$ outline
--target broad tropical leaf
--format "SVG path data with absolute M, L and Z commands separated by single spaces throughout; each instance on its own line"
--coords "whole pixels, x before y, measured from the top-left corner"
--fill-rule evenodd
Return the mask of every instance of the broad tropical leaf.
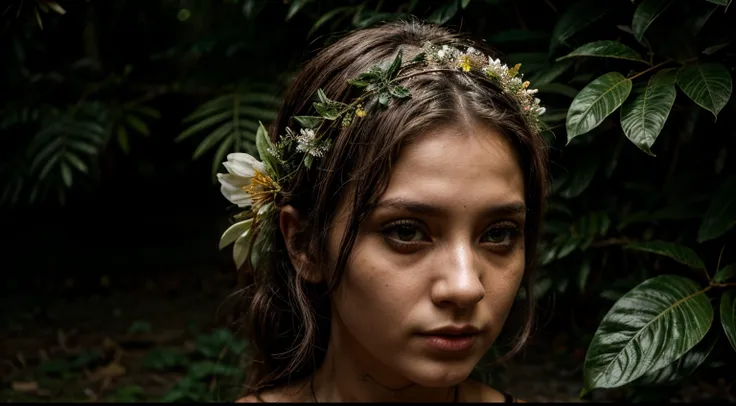
M 602 40 L 585 44 L 577 48 L 567 55 L 557 58 L 557 61 L 577 57 L 596 57 L 622 59 L 645 63 L 648 63 L 643 60 L 638 52 L 627 46 L 617 41 L 606 40 Z
M 674 275 L 662 275 L 644 281 L 619 299 L 606 315 L 598 328 L 588 349 L 584 365 L 584 385 L 583 394 L 597 388 L 608 388 L 619 387 L 635 380 L 647 373 L 664 367 L 677 360 L 703 339 L 710 328 L 714 317 L 713 309 L 704 291 L 692 280 Z
M 275 119 L 277 110 L 281 102 L 279 98 L 263 91 L 253 91 L 251 92 L 239 92 L 220 96 L 202 104 L 194 112 L 184 119 L 184 123 L 193 123 L 174 140 L 180 142 L 203 130 L 209 132 L 195 149 L 192 158 L 196 160 L 219 144 L 214 157 L 212 170 L 213 176 L 219 169 L 224 156 L 230 152 L 246 152 L 257 157 L 256 134 L 260 121 L 269 122 Z
M 637 40 L 641 42 L 645 32 L 655 19 L 656 20 L 671 4 L 673 0 L 643 0 L 636 9 L 633 16 L 632 25 L 632 29 Z
M 736 290 L 732 289 L 725 292 L 721 297 L 720 312 L 721 323 L 724 330 L 732 347 L 736 350 Z
M 634 92 L 636 96 L 627 100 L 621 107 L 621 126 L 628 139 L 643 151 L 652 156 L 651 148 L 665 124 L 676 97 L 674 69 L 668 69 L 659 72 L 650 78 L 649 81 L 639 86 L 635 87 Z
M 711 112 L 717 117 L 719 113 L 727 103 L 732 93 L 732 79 L 728 69 L 720 63 L 693 63 L 682 67 L 678 72 L 677 77 L 677 83 L 684 93 L 698 105 Z
M 640 251 L 654 253 L 660 255 L 666 256 L 692 268 L 701 270 L 705 269 L 705 265 L 695 252 L 690 248 L 674 243 L 657 240 L 654 241 L 629 244 L 624 248 Z
M 736 223 L 736 176 L 727 181 L 719 190 L 712 199 L 710 204 L 703 218 L 703 221 L 698 231 L 698 235 L 697 239 L 700 243 L 714 239 L 724 234 L 732 228 Z
M 648 385 L 657 385 L 674 383 L 692 374 L 708 357 L 717 343 L 717 338 L 708 338 L 706 337 L 691 350 L 674 362 L 662 368 L 650 372 L 642 376 L 636 383 Z
M 601 124 L 603 120 L 617 109 L 624 102 L 631 92 L 632 84 L 631 80 L 616 72 L 609 72 L 599 77 L 590 83 L 577 94 L 569 109 L 566 124 L 568 136 L 568 143 L 575 137 L 588 132 Z
M 733 278 L 736 277 L 736 264 L 732 264 L 721 269 L 717 271 L 712 280 L 713 283 L 724 283 Z
M 557 22 L 552 33 L 552 40 L 550 46 L 550 53 L 553 53 L 562 44 L 566 44 L 569 38 L 604 16 L 608 12 L 609 8 L 608 4 L 597 0 L 581 0 L 569 7 L 563 14 Z

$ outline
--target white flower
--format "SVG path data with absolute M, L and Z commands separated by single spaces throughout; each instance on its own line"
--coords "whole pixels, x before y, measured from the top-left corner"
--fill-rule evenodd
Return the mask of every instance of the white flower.
M 246 190 L 250 186 L 252 178 L 256 175 L 256 171 L 262 174 L 266 173 L 266 168 L 264 164 L 248 154 L 244 153 L 232 153 L 227 156 L 227 162 L 222 163 L 229 173 L 227 174 L 218 173 L 217 178 L 221 185 L 221 193 L 231 202 L 241 207 L 251 206 L 253 202 L 252 198 Z

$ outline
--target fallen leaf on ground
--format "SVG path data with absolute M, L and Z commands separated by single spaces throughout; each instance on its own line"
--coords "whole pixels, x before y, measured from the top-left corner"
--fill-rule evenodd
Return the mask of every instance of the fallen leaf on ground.
M 30 381 L 32 382 L 12 382 L 12 389 L 17 392 L 24 392 L 24 393 L 37 391 L 39 388 L 38 383 L 34 381 Z
M 102 380 L 114 378 L 122 376 L 126 373 L 126 368 L 118 363 L 115 362 L 108 365 L 102 367 L 94 371 L 89 377 L 89 381 L 96 382 Z

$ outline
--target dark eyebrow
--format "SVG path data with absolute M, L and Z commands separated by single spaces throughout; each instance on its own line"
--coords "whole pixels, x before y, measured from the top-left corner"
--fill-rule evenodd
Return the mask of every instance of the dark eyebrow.
M 440 216 L 446 213 L 442 207 L 429 205 L 425 203 L 402 198 L 395 198 L 382 201 L 375 205 L 373 209 L 383 208 L 387 208 L 404 211 L 412 213 L 423 214 L 431 216 Z M 526 205 L 520 201 L 508 203 L 488 207 L 484 212 L 487 217 L 509 216 L 526 213 L 527 209 Z

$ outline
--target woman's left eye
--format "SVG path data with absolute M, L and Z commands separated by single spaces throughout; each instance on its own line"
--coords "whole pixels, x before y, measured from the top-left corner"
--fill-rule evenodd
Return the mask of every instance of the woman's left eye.
M 496 227 L 498 228 L 493 228 L 487 231 L 482 238 L 481 242 L 494 244 L 499 245 L 509 245 L 513 242 L 514 238 L 518 236 L 518 230 L 514 227 Z

